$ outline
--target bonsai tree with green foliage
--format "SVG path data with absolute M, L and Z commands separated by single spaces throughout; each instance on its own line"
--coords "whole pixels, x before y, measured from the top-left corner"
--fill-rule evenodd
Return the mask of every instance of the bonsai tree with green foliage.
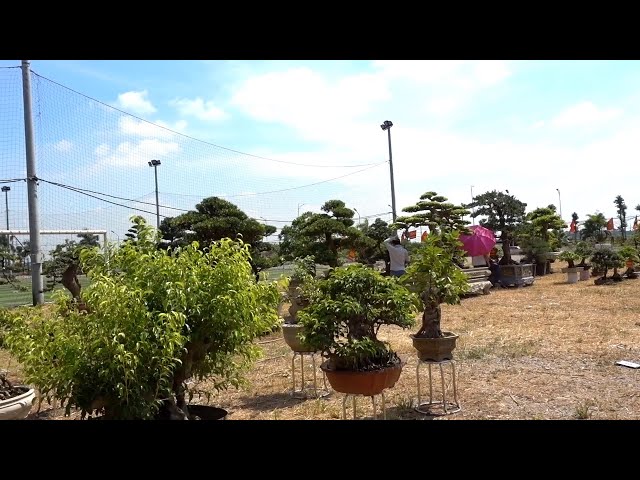
M 500 192 L 494 190 L 480 195 L 474 196 L 471 204 L 465 206 L 474 209 L 471 215 L 474 219 L 480 216 L 485 218 L 480 220 L 479 224 L 496 232 L 500 232 L 500 241 L 502 245 L 503 255 L 499 262 L 502 266 L 514 263 L 511 259 L 510 247 L 514 239 L 514 234 L 518 225 L 524 221 L 525 211 L 527 204 L 518 200 L 506 190 L 506 193 Z
M 431 191 L 423 194 L 415 205 L 403 208 L 403 212 L 409 212 L 413 215 L 398 217 L 394 226 L 401 228 L 428 226 L 430 232 L 425 241 L 416 246 L 405 274 L 401 281 L 422 300 L 422 324 L 415 337 L 438 338 L 443 336 L 440 326 L 442 303 L 458 304 L 461 296 L 469 290 L 468 278 L 456 264 L 462 264 L 465 253 L 461 248 L 463 243 L 458 240 L 460 233 L 470 233 L 466 226 L 470 223 L 463 218 L 470 213 L 464 207 L 450 203 L 446 197 Z
M 389 343 L 376 338 L 381 325 L 394 325 L 404 328 L 411 328 L 415 323 L 416 306 L 419 302 L 416 296 L 398 282 L 395 277 L 386 277 L 379 272 L 362 264 L 354 263 L 333 269 L 327 278 L 317 281 L 317 294 L 312 297 L 309 306 L 298 312 L 299 320 L 304 329 L 303 341 L 317 351 L 321 352 L 326 361 L 327 368 L 331 370 L 351 370 L 364 371 L 384 369 L 401 363 L 400 359 Z
M 590 242 L 584 241 L 579 241 L 576 245 L 574 251 L 580 258 L 578 265 L 584 268 L 585 270 L 590 268 L 592 266 L 586 263 L 588 257 L 589 259 L 594 252 L 593 246 Z
M 251 255 L 250 262 L 257 282 L 260 277 L 260 272 L 279 264 L 279 256 L 274 254 L 274 247 L 263 239 L 276 232 L 276 226 L 266 225 L 249 216 L 233 203 L 218 197 L 207 197 L 195 206 L 195 210 L 184 213 L 176 217 L 165 218 L 160 225 L 160 230 L 162 234 L 160 245 L 165 248 L 169 248 L 188 245 L 196 240 L 202 249 L 223 238 L 241 238 L 245 245 L 249 245 Z
M 239 385 L 243 380 L 243 374 L 260 352 L 253 340 L 278 324 L 277 308 L 281 297 L 275 282 L 255 282 L 249 261 L 250 253 L 248 244 L 227 238 L 211 243 L 205 252 L 195 243 L 174 249 L 157 249 L 158 233 L 140 217 L 135 217 L 137 241 L 123 243 L 119 248 L 109 247 L 104 251 L 84 249 L 80 254 L 80 262 L 91 282 L 82 295 L 87 307 L 83 312 L 71 307 L 68 295 L 57 295 L 53 308 L 38 307 L 13 311 L 11 327 L 5 336 L 5 343 L 21 364 L 26 381 L 36 386 L 44 396 L 54 396 L 66 405 L 67 414 L 73 409 L 81 409 L 82 416 L 102 414 L 106 419 L 153 419 L 162 414 L 174 418 L 189 418 L 187 402 L 196 391 L 187 389 L 188 379 L 210 379 L 215 390 Z
M 569 250 L 563 250 L 558 257 L 559 260 L 566 261 L 568 265 L 566 266 L 569 268 L 575 268 L 575 262 L 580 259 L 580 257 L 575 251 Z
M 625 263 L 628 261 L 633 262 L 633 264 L 637 263 L 640 259 L 638 251 L 634 246 L 630 245 L 624 245 L 617 252 L 620 257 Z M 631 266 L 627 266 L 627 268 L 625 271 L 624 276 L 628 278 L 636 278 L 638 277 L 632 264 Z
M 618 269 L 623 267 L 624 262 L 619 253 L 610 249 L 602 249 L 594 252 L 592 256 L 592 263 L 597 270 L 603 272 L 602 276 L 593 282 L 598 285 L 608 283 L 608 280 L 619 281 L 623 279 L 618 273 Z M 607 277 L 608 269 L 613 269 L 613 275 L 609 280 Z
M 294 220 L 290 225 L 283 227 L 279 236 L 281 241 L 280 252 L 287 259 L 313 255 L 318 263 L 336 267 L 339 263 L 339 250 L 354 247 L 357 239 L 361 238 L 363 234 L 359 229 L 353 226 L 355 212 L 351 209 L 346 207 L 344 202 L 340 200 L 329 200 L 322 205 L 321 210 L 326 213 L 305 212 Z
M 316 276 L 316 267 L 315 258 L 311 255 L 304 257 L 297 257 L 294 261 L 294 266 L 293 271 L 287 286 L 287 299 L 291 303 L 288 309 L 288 313 L 284 318 L 285 324 L 298 324 L 298 319 L 297 312 L 308 305 L 311 294 L 311 289 L 315 289 L 314 281 Z
M 461 296 L 470 289 L 467 277 L 463 271 L 455 265 L 453 259 L 459 254 L 461 243 L 458 239 L 459 232 L 454 230 L 435 233 L 427 236 L 426 240 L 422 242 L 413 256 L 404 276 L 400 279 L 410 290 L 418 294 L 422 302 L 422 324 L 415 336 L 425 338 L 439 338 L 443 336 L 441 329 L 441 304 L 459 304 Z

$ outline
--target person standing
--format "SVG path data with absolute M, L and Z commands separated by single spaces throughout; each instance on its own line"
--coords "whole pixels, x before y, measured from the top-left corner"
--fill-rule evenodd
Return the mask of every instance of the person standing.
M 396 235 L 384 240 L 384 243 L 389 253 L 390 261 L 390 275 L 399 277 L 405 273 L 406 266 L 409 262 L 409 254 L 406 248 L 402 246 L 400 241 Z

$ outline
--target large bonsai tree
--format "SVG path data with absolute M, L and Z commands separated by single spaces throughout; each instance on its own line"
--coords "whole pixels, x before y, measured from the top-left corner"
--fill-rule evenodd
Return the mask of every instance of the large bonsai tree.
M 403 212 L 409 212 L 413 215 L 397 217 L 394 227 L 401 228 L 428 226 L 430 235 L 413 250 L 408 268 L 402 281 L 413 291 L 419 294 L 422 301 L 422 326 L 415 336 L 430 338 L 437 338 L 443 336 L 440 328 L 441 312 L 440 304 L 445 303 L 459 303 L 461 295 L 469 289 L 467 277 L 456 265 L 461 263 L 464 252 L 461 248 L 462 244 L 458 239 L 460 233 L 470 233 L 466 226 L 470 223 L 463 218 L 470 212 L 463 207 L 450 203 L 446 197 L 431 191 L 421 195 L 419 201 L 414 205 L 403 208 Z
M 335 268 L 327 279 L 317 281 L 317 294 L 310 299 L 310 305 L 297 313 L 299 320 L 305 330 L 302 338 L 305 343 L 321 352 L 326 359 L 329 368 L 335 370 L 371 370 L 382 369 L 396 364 L 401 361 L 388 343 L 377 338 L 378 329 L 383 325 L 394 325 L 407 329 L 415 324 L 416 296 L 399 283 L 395 277 L 385 277 L 380 272 L 358 263 Z
M 617 252 L 610 249 L 602 249 L 595 252 L 592 256 L 592 261 L 594 268 L 603 271 L 603 275 L 594 281 L 595 284 L 603 284 L 608 283 L 607 273 L 611 267 L 613 270 L 612 280 L 617 281 L 621 280 L 622 278 L 618 273 L 618 269 L 623 267 L 624 261 Z
M 211 244 L 223 238 L 241 238 L 251 249 L 251 264 L 255 277 L 259 279 L 259 273 L 263 270 L 277 265 L 279 261 L 277 255 L 269 255 L 272 249 L 271 244 L 264 242 L 264 238 L 276 232 L 276 226 L 266 225 L 248 216 L 234 204 L 226 200 L 216 197 L 207 197 L 196 205 L 195 211 L 191 211 L 172 218 L 165 218 L 159 226 L 162 233 L 162 244 L 166 247 L 174 247 L 188 245 L 196 240 L 201 248 L 206 248 Z
M 320 208 L 326 213 L 318 213 L 306 212 L 294 220 L 291 225 L 283 227 L 279 236 L 281 241 L 280 252 L 285 258 L 291 260 L 297 257 L 313 256 L 318 263 L 336 267 L 339 263 L 339 249 L 354 247 L 356 239 L 362 237 L 362 232 L 357 228 L 353 226 L 354 222 L 353 217 L 356 212 L 346 207 L 344 202 L 340 200 L 329 200 Z
M 480 195 L 475 196 L 472 203 L 466 206 L 468 208 L 473 208 L 474 212 L 470 215 L 474 218 L 480 216 L 485 218 L 480 220 L 479 224 L 496 232 L 500 232 L 500 239 L 503 249 L 503 256 L 499 263 L 502 264 L 512 264 L 510 249 L 513 239 L 513 235 L 517 226 L 523 222 L 527 204 L 516 199 L 515 196 L 509 194 L 508 189 L 505 193 L 494 190 Z
M 216 390 L 239 385 L 247 368 L 260 352 L 253 340 L 279 323 L 277 312 L 280 296 L 275 282 L 255 282 L 249 262 L 249 245 L 229 238 L 210 243 L 208 251 L 203 251 L 197 242 L 175 249 L 158 249 L 156 231 L 137 216 L 137 242 L 124 242 L 119 248 L 110 247 L 104 252 L 86 249 L 80 253 L 81 264 L 91 281 L 82 296 L 87 308 L 82 312 L 71 307 L 68 295 L 58 295 L 54 308 L 37 307 L 15 311 L 5 342 L 22 365 L 26 382 L 36 386 L 43 396 L 54 396 L 66 405 L 67 414 L 73 408 L 81 409 L 82 415 L 103 414 L 105 418 L 124 419 L 149 419 L 165 412 L 174 418 L 188 418 L 186 380 L 208 378 Z

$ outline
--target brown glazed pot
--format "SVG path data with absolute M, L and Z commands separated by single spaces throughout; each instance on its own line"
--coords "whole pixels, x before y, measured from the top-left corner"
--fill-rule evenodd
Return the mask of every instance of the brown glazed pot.
M 453 351 L 456 346 L 457 334 L 450 332 L 443 331 L 443 337 L 437 338 L 423 338 L 410 335 L 414 347 L 417 351 L 419 359 L 423 361 L 434 361 L 436 362 L 453 359 Z
M 404 361 L 398 364 L 381 370 L 365 371 L 333 370 L 328 368 L 326 360 L 320 367 L 325 374 L 333 390 L 339 393 L 369 396 L 378 395 L 385 389 L 393 387 L 399 378 L 404 364 Z

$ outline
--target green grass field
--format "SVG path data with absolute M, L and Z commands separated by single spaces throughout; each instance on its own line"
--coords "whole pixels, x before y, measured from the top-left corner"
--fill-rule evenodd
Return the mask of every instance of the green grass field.
M 32 305 L 31 278 L 26 276 L 22 277 L 18 277 L 18 284 L 24 287 L 26 287 L 24 291 L 16 289 L 13 285 L 9 284 L 0 285 L 0 306 L 5 307 L 13 307 L 23 305 Z M 80 284 L 84 287 L 88 284 L 88 280 L 85 275 L 79 277 Z M 53 292 L 45 292 L 45 301 L 50 301 Z M 54 290 L 65 289 L 60 285 L 56 285 Z

